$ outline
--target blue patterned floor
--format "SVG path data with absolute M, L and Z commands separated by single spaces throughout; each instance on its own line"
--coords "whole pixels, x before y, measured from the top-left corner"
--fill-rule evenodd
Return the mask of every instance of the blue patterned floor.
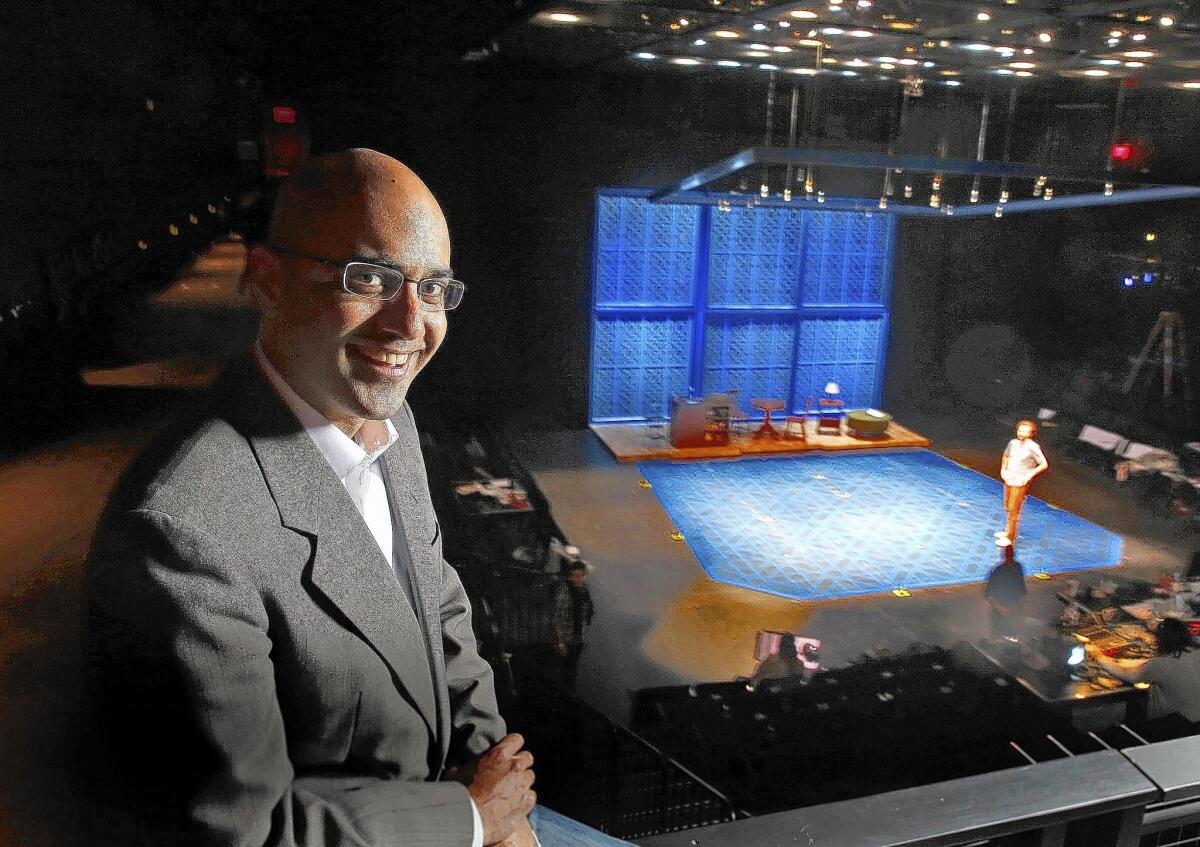
M 703 462 L 646 462 L 638 466 L 707 573 L 714 580 L 800 600 L 817 600 L 885 591 L 981 582 L 999 560 L 992 533 L 1003 527 L 1002 484 L 925 449 L 848 454 L 810 454 L 792 457 Z M 1027 573 L 1044 571 L 1052 573 L 1116 565 L 1121 561 L 1122 539 L 1086 520 L 1030 497 L 1023 511 L 1017 557 Z

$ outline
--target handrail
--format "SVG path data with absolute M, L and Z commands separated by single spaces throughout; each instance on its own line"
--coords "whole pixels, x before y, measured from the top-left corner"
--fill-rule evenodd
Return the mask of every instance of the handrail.
M 1161 798 L 1162 791 L 1150 778 L 1119 751 L 1103 751 L 846 801 L 842 801 L 648 838 L 639 843 L 645 847 L 726 847 L 753 843 L 757 847 L 782 847 L 799 843 L 816 847 L 949 847 L 1014 834 L 1041 831 L 1060 833 L 1068 822 L 1118 813 L 1122 823 L 1112 826 L 1112 845 L 1134 845 L 1145 807 Z

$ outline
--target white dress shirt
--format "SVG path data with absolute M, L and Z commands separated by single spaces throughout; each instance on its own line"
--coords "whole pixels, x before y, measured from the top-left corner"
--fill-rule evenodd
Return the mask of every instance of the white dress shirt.
M 253 351 L 256 361 L 270 384 L 296 417 L 344 486 L 394 573 L 395 567 L 392 518 L 388 496 L 378 459 L 398 440 L 398 433 L 390 420 L 385 420 L 388 442 L 369 454 L 357 440 L 351 438 L 297 394 L 272 365 L 260 345 L 256 344 Z M 473 834 L 472 847 L 482 847 L 483 837 L 482 819 L 472 798 L 468 797 L 473 817 Z

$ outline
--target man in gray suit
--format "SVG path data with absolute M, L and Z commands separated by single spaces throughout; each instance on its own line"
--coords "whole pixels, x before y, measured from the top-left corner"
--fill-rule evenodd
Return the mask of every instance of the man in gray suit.
M 446 564 L 406 391 L 441 344 L 464 287 L 452 278 L 447 227 L 437 202 L 415 173 L 383 154 L 357 149 L 315 160 L 283 186 L 266 243 L 249 252 L 245 283 L 264 314 L 255 354 L 225 372 L 204 409 L 161 434 L 125 474 L 97 531 L 86 573 L 86 659 L 92 696 L 118 781 L 112 795 L 132 810 L 120 843 L 232 845 L 485 845 L 533 841 L 526 817 L 534 805 L 532 759 L 518 735 L 505 736 L 488 665 L 478 656 L 467 597 L 454 570 Z

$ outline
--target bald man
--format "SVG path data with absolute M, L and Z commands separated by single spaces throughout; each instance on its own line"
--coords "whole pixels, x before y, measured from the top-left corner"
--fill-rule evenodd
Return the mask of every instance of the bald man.
M 446 222 L 436 200 L 414 172 L 382 153 L 356 149 L 317 159 L 282 187 L 266 243 L 250 250 L 244 282 L 263 315 L 255 352 L 223 374 L 204 410 L 170 427 L 140 456 L 122 480 L 98 528 L 85 576 L 86 658 L 91 693 L 116 779 L 108 800 L 125 813 L 111 843 L 169 845 L 485 845 L 532 841 L 526 817 L 534 806 L 532 759 L 498 715 L 490 669 L 477 653 L 468 601 L 455 571 L 445 563 L 412 415 L 405 401 L 408 386 L 439 348 L 464 286 L 453 279 Z

